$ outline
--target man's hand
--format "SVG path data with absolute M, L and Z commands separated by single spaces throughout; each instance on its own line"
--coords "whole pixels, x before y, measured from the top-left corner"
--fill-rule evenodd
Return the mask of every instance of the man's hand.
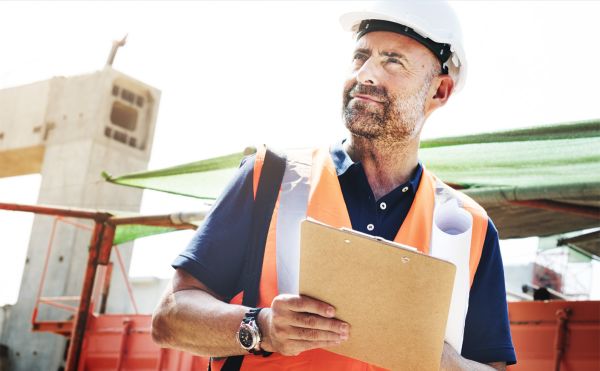
M 345 322 L 335 319 L 335 309 L 330 305 L 321 301 L 305 296 L 283 294 L 275 297 L 270 308 L 263 309 L 259 315 L 259 326 L 262 332 L 263 338 L 260 347 L 266 351 L 275 352 L 289 356 L 293 356 L 310 349 L 321 348 L 337 345 L 348 339 L 350 326 Z

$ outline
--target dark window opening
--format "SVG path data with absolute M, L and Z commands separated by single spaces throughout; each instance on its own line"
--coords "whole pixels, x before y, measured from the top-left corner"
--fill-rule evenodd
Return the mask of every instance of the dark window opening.
M 119 94 L 119 90 L 120 90 L 119 86 L 115 85 L 113 85 L 112 90 L 112 95 L 114 96 L 118 96 Z
M 110 127 L 105 127 L 105 128 L 104 132 L 105 136 L 110 138 L 111 137 L 111 133 L 112 131 Z
M 113 138 L 118 141 L 122 143 L 127 144 L 127 134 L 123 133 L 124 132 L 116 131 L 116 129 L 113 133 Z
M 134 137 L 130 137 L 129 140 L 129 145 L 132 147 L 136 147 L 137 143 L 136 138 Z
M 141 108 L 143 107 L 144 103 L 144 98 L 141 96 L 137 96 L 136 99 L 136 105 Z
M 135 99 L 136 95 L 132 92 L 126 89 L 123 89 L 121 93 L 121 97 L 126 101 L 132 104 L 134 104 Z
M 110 119 L 112 123 L 127 130 L 132 131 L 136 130 L 138 115 L 138 111 L 134 108 L 117 101 L 113 103 Z

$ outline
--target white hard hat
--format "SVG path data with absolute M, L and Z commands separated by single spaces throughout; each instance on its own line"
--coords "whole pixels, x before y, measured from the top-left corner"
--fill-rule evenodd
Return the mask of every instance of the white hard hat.
M 414 0 L 410 1 L 377 1 L 362 3 L 360 10 L 347 13 L 341 16 L 340 21 L 345 30 L 354 32 L 361 36 L 361 24 L 364 29 L 365 21 L 371 20 L 391 22 L 403 26 L 406 32 L 400 32 L 415 39 L 423 44 L 431 50 L 441 62 L 451 69 L 451 75 L 455 80 L 455 90 L 458 91 L 464 84 L 466 79 L 467 65 L 460 24 L 454 11 L 446 1 L 431 1 Z M 446 56 L 439 56 L 446 50 L 442 44 L 448 44 L 451 56 L 446 61 Z M 441 44 L 436 48 L 431 47 L 436 44 Z

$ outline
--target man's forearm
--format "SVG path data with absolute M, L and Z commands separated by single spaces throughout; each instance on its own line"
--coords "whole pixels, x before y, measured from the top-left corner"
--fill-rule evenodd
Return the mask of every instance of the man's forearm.
M 201 355 L 220 356 L 227 356 L 247 353 L 239 345 L 235 338 L 235 334 L 245 313 L 249 309 L 243 306 L 229 304 L 221 301 L 205 291 L 190 289 L 167 293 L 153 315 L 152 334 L 154 341 L 164 347 L 174 348 Z
M 170 289 L 161 300 L 153 316 L 152 327 L 153 340 L 161 346 L 179 349 L 196 354 L 220 357 L 247 353 L 238 343 L 235 337 L 241 322 L 249 308 L 223 302 L 219 296 L 205 285 L 183 270 L 176 270 Z M 273 299 L 270 307 L 261 311 L 257 320 L 262 335 L 260 345 L 263 350 L 288 355 L 296 355 L 305 350 L 335 346 L 348 339 L 350 325 L 335 318 L 335 309 L 328 304 L 312 298 L 295 295 L 279 295 Z
M 444 343 L 444 345 L 440 369 L 444 371 L 460 371 L 465 370 L 480 371 L 491 371 L 495 370 L 502 371 L 506 370 L 506 363 L 502 362 L 498 362 L 487 364 L 480 363 L 464 358 L 451 346 L 447 343 Z

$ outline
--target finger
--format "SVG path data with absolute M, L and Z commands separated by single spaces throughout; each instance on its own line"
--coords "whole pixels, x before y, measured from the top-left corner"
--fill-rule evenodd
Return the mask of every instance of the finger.
M 348 333 L 341 334 L 329 331 L 307 328 L 299 327 L 295 327 L 290 327 L 288 338 L 295 340 L 303 340 L 315 342 L 325 341 L 336 342 L 342 341 L 348 339 Z
M 288 322 L 291 326 L 313 329 L 324 330 L 342 334 L 348 334 L 349 330 L 349 325 L 345 322 L 336 319 L 326 318 L 318 315 L 306 313 L 292 312 Z
M 332 306 L 322 301 L 306 296 L 292 296 L 288 298 L 287 304 L 290 310 L 298 312 L 305 312 L 317 314 L 323 317 L 330 318 L 335 317 L 335 308 Z

